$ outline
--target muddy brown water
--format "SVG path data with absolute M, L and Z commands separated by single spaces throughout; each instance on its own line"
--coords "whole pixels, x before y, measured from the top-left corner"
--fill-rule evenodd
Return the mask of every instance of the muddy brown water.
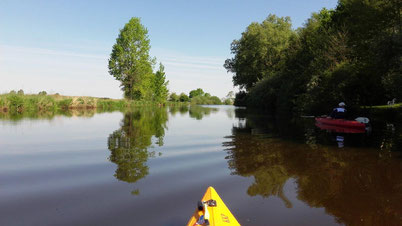
M 372 134 L 341 134 L 329 131 L 323 131 L 314 126 L 314 119 L 286 120 L 272 119 L 264 114 L 228 106 L 167 108 L 142 107 L 127 113 L 120 112 L 56 115 L 44 117 L 0 117 L 0 225 L 185 225 L 208 186 L 213 186 L 242 225 L 402 225 L 402 133 L 399 123 L 378 120 L 373 122 Z

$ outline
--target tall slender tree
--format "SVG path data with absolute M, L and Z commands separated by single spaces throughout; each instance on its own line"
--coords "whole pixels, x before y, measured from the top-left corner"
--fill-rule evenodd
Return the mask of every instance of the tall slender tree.
M 159 103 L 163 103 L 166 102 L 168 95 L 168 90 L 167 86 L 169 81 L 166 80 L 166 78 L 164 70 L 164 67 L 160 62 L 159 69 L 155 74 L 155 75 L 153 79 L 153 91 L 154 89 L 153 96 L 153 100 Z

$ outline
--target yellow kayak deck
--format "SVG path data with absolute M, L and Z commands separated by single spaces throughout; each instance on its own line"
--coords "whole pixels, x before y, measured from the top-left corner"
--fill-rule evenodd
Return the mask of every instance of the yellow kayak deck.
M 196 210 L 188 222 L 186 226 L 207 225 L 206 223 L 200 220 L 200 218 L 206 218 L 208 221 L 210 226 L 229 226 L 240 225 L 220 197 L 213 187 L 208 187 L 201 201 L 205 204 L 203 210 L 196 209 Z M 217 204 L 210 205 L 206 204 L 209 200 L 213 200 L 213 203 Z M 207 208 L 207 212 L 205 211 L 205 207 Z

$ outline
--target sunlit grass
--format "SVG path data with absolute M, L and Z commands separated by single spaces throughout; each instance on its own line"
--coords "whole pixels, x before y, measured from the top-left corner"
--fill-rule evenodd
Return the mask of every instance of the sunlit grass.
M 55 111 L 77 109 L 97 109 L 105 111 L 122 110 L 129 109 L 138 106 L 175 106 L 186 105 L 189 103 L 173 102 L 168 102 L 161 104 L 156 102 L 141 100 L 112 99 L 108 98 L 100 98 L 80 96 L 64 96 L 56 94 L 55 95 L 37 94 L 28 94 L 9 93 L 5 94 L 0 94 L 0 112 L 20 112 Z
M 398 104 L 388 105 L 384 105 L 368 106 L 364 106 L 365 108 L 369 108 L 384 109 L 391 109 L 402 108 L 402 103 L 396 103 Z

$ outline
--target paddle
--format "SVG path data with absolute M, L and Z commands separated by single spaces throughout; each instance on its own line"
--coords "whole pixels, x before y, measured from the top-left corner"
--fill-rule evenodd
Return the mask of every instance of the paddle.
M 367 124 L 368 123 L 371 121 L 366 117 L 359 117 L 354 120 L 356 121 Z

